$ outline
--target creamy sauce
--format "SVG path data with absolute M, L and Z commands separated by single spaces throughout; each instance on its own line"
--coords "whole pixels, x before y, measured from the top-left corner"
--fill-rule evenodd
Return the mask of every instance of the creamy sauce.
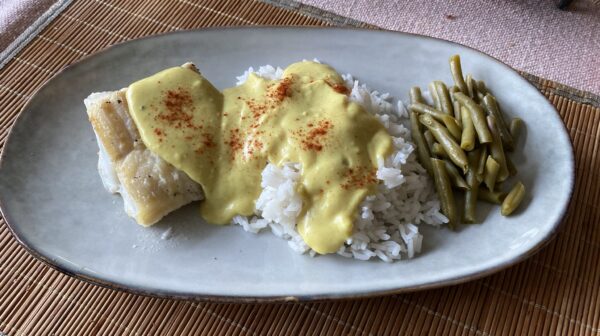
M 332 67 L 314 62 L 300 62 L 288 66 L 281 80 L 268 80 L 251 74 L 243 85 L 219 91 L 199 73 L 183 67 L 171 68 L 132 84 L 128 89 L 127 96 L 131 114 L 147 147 L 168 162 L 186 173 L 203 187 L 206 199 L 201 206 L 201 214 L 209 223 L 226 224 L 236 215 L 250 216 L 254 213 L 256 200 L 261 192 L 261 173 L 268 162 L 280 166 L 288 162 L 301 163 L 301 177 L 296 190 L 302 196 L 303 206 L 298 222 L 298 231 L 308 245 L 319 253 L 336 252 L 353 231 L 353 225 L 358 207 L 366 196 L 375 192 L 378 183 L 376 177 L 377 161 L 392 153 L 392 140 L 382 124 L 359 105 L 349 101 L 346 88 L 340 75 Z

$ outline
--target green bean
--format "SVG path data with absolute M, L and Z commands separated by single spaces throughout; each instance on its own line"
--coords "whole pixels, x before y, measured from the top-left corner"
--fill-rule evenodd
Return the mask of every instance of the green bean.
M 451 73 L 456 86 L 457 86 L 463 94 L 468 94 L 468 89 L 463 76 L 460 58 L 459 54 L 451 56 L 449 61 Z
M 467 87 L 467 92 L 466 94 L 473 99 L 473 92 L 475 92 L 473 89 L 472 81 L 472 76 L 471 74 L 467 74 L 465 77 L 465 83 Z
M 479 103 L 477 84 L 475 80 L 473 78 L 471 74 L 467 74 L 465 80 L 468 90 L 468 96 L 472 99 L 477 103 Z
M 413 110 L 420 113 L 428 114 L 444 124 L 449 131 L 455 139 L 459 139 L 461 131 L 460 127 L 455 119 L 450 115 L 444 113 L 428 105 L 421 103 L 409 104 L 409 109 Z
M 424 134 L 423 132 L 424 138 L 428 146 L 429 151 L 431 152 L 433 149 L 433 145 L 436 143 L 434 138 L 432 134 L 429 130 L 425 130 Z
M 422 96 L 422 94 L 420 88 L 417 86 L 410 88 L 410 97 L 411 103 L 423 103 L 425 102 Z
M 505 148 L 511 152 L 514 147 L 514 143 L 508 127 L 503 117 L 498 104 L 494 96 L 490 94 L 486 94 L 483 100 L 483 106 L 487 113 L 495 117 L 497 126 L 500 133 L 501 138 Z
M 469 170 L 466 175 L 466 182 L 469 187 L 469 189 L 465 191 L 464 216 L 464 223 L 476 223 L 476 203 L 478 198 L 479 188 L 480 183 L 475 174 L 472 170 Z
M 448 226 L 453 230 L 458 223 L 458 213 L 455 202 L 453 192 L 452 192 L 450 180 L 443 160 L 432 158 L 431 159 L 434 175 L 434 180 L 436 188 L 441 205 L 442 211 L 449 221 Z
M 491 192 L 488 190 L 484 188 L 480 188 L 478 191 L 478 199 L 489 203 L 496 204 L 502 204 L 502 202 L 508 194 L 506 192 L 498 191 Z
M 446 127 L 455 140 L 459 141 L 461 138 L 461 134 L 462 132 L 461 127 L 455 118 L 449 115 L 447 116 L 450 118 L 445 118 L 445 122 L 444 123 Z
M 453 106 L 454 116 L 457 122 L 461 128 L 464 127 L 461 114 L 461 106 L 459 102 L 455 100 L 453 102 Z
M 476 174 L 479 157 L 478 153 L 469 152 L 469 170 L 466 175 L 466 182 L 469 188 L 465 193 L 464 216 L 464 221 L 467 223 L 476 223 L 476 204 L 478 196 L 479 188 L 481 181 L 477 178 Z
M 503 146 L 495 117 L 491 116 L 488 116 L 487 119 L 490 130 L 493 138 L 493 142 L 489 144 L 490 154 L 495 161 L 500 165 L 500 169 L 498 173 L 497 179 L 500 183 L 505 180 L 509 177 L 509 174 L 506 162 L 506 157 L 504 151 Z
M 480 80 L 475 83 L 477 83 L 477 87 L 478 93 L 482 94 L 484 96 L 489 92 L 484 81 L 482 80 Z
M 457 86 L 453 85 L 448 89 L 450 98 L 453 103 L 455 102 L 453 95 L 455 92 L 459 92 L 460 90 Z
M 515 185 L 503 201 L 501 207 L 501 213 L 503 216 L 507 216 L 514 212 L 514 211 L 519 205 L 522 201 L 524 197 L 525 193 L 525 188 L 523 184 L 519 180 Z
M 469 189 L 468 185 L 467 184 L 457 168 L 454 164 L 446 160 L 444 160 L 445 166 L 452 185 L 457 188 L 465 190 Z
M 426 114 L 419 115 L 419 121 L 428 128 L 436 140 L 441 144 L 451 160 L 466 173 L 468 166 L 467 157 L 465 153 L 451 136 L 448 130 L 431 116 Z
M 480 95 L 481 95 L 477 87 L 477 83 L 475 79 L 473 78 L 471 78 L 472 85 L 473 89 L 474 93 L 473 91 L 474 96 L 473 99 L 475 102 L 480 103 L 481 101 Z
M 490 156 L 488 156 L 486 161 L 484 178 L 484 182 L 490 192 L 493 192 L 495 186 L 498 173 L 500 169 L 500 164 L 496 161 Z
M 417 147 L 417 153 L 418 159 L 421 164 L 427 171 L 431 176 L 433 173 L 431 163 L 429 159 L 430 155 L 428 147 L 423 134 L 420 128 L 420 124 L 418 120 L 418 114 L 414 111 L 410 111 L 410 118 L 411 134 L 413 141 Z
M 449 89 L 449 93 L 451 101 L 453 106 L 453 110 L 454 116 L 460 126 L 462 127 L 461 117 L 460 112 L 460 104 L 455 99 L 453 95 L 455 92 L 459 92 L 460 91 L 457 86 L 453 86 Z
M 461 114 L 461 118 L 463 126 L 463 129 L 461 137 L 461 145 L 460 143 L 461 148 L 467 151 L 473 150 L 475 143 L 475 131 L 470 115 L 469 111 L 462 105 L 460 109 Z
M 448 155 L 444 149 L 439 143 L 435 142 L 432 147 L 432 154 L 439 158 L 448 158 Z
M 452 117 L 448 115 L 433 107 L 423 103 L 410 103 L 409 108 L 416 111 L 417 112 L 422 113 L 429 114 L 438 120 L 442 122 L 448 117 Z
M 521 132 L 524 127 L 524 123 L 522 119 L 518 118 L 513 118 L 510 123 L 509 130 L 513 140 L 513 143 L 516 144 L 520 135 Z
M 448 89 L 444 83 L 440 81 L 433 81 L 436 90 L 438 99 L 440 104 L 440 108 L 442 112 L 451 115 L 453 115 L 453 108 Z
M 509 172 L 509 176 L 514 176 L 517 174 L 517 170 L 512 161 L 508 155 L 505 155 L 506 162 L 508 171 Z
M 481 151 L 479 153 L 477 167 L 476 175 L 479 181 L 482 182 L 484 178 L 485 168 L 485 163 L 487 159 L 488 153 L 489 152 L 488 148 L 489 147 L 485 145 L 481 147 Z
M 428 88 L 429 91 L 433 102 L 433 107 L 434 105 L 435 109 L 441 111 L 441 106 L 440 102 L 434 82 L 430 82 L 432 83 L 429 83 Z
M 477 177 L 478 175 L 478 169 L 479 165 L 480 157 L 482 153 L 482 148 L 485 149 L 485 145 L 480 147 L 476 147 L 471 151 L 466 152 L 468 159 L 469 167 L 470 171 L 472 169 L 475 173 Z M 480 180 L 480 183 L 483 179 L 483 176 Z
M 453 94 L 457 100 L 464 106 L 469 110 L 474 127 L 478 136 L 479 142 L 483 144 L 492 142 L 492 138 L 486 122 L 484 113 L 480 105 L 476 104 L 470 97 L 460 92 Z

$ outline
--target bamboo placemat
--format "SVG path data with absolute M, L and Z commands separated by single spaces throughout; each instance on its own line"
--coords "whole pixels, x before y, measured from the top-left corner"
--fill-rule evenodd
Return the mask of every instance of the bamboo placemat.
M 561 334 L 600 335 L 600 181 L 600 98 L 559 84 L 524 74 L 556 107 L 567 126 L 575 148 L 577 171 L 576 188 L 563 229 L 552 243 L 530 259 L 495 275 L 462 285 L 410 294 L 394 295 L 377 298 L 314 303 L 250 304 L 225 304 L 178 301 L 138 296 L 99 287 L 68 277 L 38 262 L 21 248 L 10 234 L 4 222 L 0 220 L 0 332 L 9 335 L 108 335 L 268 334 L 289 335 L 320 334 L 457 334 L 480 335 Z M 15 56 L 0 72 L 0 149 L 4 143 L 8 131 L 20 109 L 31 95 L 46 79 L 66 65 L 107 46 L 127 39 L 180 29 L 225 25 L 265 24 L 270 25 L 363 25 L 357 22 L 288 1 L 265 3 L 253 1 L 213 1 L 193 2 L 188 0 L 144 1 L 76 0 Z

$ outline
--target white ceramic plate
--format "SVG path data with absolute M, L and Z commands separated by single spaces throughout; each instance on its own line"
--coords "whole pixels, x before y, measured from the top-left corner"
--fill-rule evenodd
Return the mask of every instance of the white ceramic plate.
M 17 239 L 34 255 L 64 272 L 96 283 L 140 293 L 176 297 L 234 300 L 303 299 L 353 297 L 414 290 L 458 283 L 498 271 L 533 254 L 554 235 L 566 210 L 573 186 L 574 174 L 572 147 L 562 122 L 552 105 L 529 83 L 504 64 L 475 50 L 445 41 L 419 36 L 384 31 L 305 28 L 232 28 L 181 32 L 132 41 L 110 48 L 67 68 L 44 85 L 27 104 L 12 130 L 0 164 L 0 190 L 2 213 Z M 514 161 L 529 192 L 522 210 L 510 218 L 501 217 L 497 208 L 482 206 L 480 215 L 486 218 L 484 224 L 464 226 L 457 232 L 424 228 L 424 251 L 414 259 L 391 264 L 350 260 L 334 255 L 312 258 L 294 253 L 285 242 L 269 234 L 252 235 L 234 226 L 214 226 L 202 223 L 195 204 L 177 211 L 152 228 L 144 229 L 125 215 L 120 197 L 105 192 L 96 169 L 97 145 L 82 102 L 89 93 L 117 89 L 162 69 L 189 61 L 195 62 L 207 78 L 220 88 L 234 85 L 236 76 L 248 67 L 268 64 L 285 66 L 298 60 L 317 58 L 332 65 L 341 72 L 349 72 L 376 89 L 405 100 L 411 85 L 425 85 L 434 78 L 451 82 L 447 60 L 454 52 L 461 55 L 465 70 L 486 81 L 508 115 L 521 117 L 529 127 Z M 173 228 L 171 239 L 160 239 L 169 227 Z

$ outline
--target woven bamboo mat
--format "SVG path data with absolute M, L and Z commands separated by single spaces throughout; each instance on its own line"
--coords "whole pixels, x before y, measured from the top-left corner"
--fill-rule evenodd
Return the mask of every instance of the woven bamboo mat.
M 108 335 L 268 334 L 289 335 L 320 334 L 451 334 L 484 335 L 559 334 L 600 335 L 600 238 L 600 100 L 597 96 L 524 74 L 555 105 L 566 124 L 575 147 L 577 167 L 576 189 L 563 229 L 552 243 L 530 259 L 495 275 L 462 285 L 410 294 L 394 295 L 379 298 L 313 303 L 239 304 L 196 303 L 138 296 L 99 287 L 68 277 L 36 261 L 13 239 L 4 222 L 0 220 L 0 334 L 13 335 Z M 8 130 L 28 97 L 48 78 L 67 64 L 112 44 L 129 39 L 173 30 L 212 26 L 261 24 L 274 25 L 362 25 L 356 22 L 288 1 L 268 4 L 257 2 L 167 0 L 141 1 L 84 0 L 75 1 L 25 47 L 0 72 L 0 148 L 4 143 Z

